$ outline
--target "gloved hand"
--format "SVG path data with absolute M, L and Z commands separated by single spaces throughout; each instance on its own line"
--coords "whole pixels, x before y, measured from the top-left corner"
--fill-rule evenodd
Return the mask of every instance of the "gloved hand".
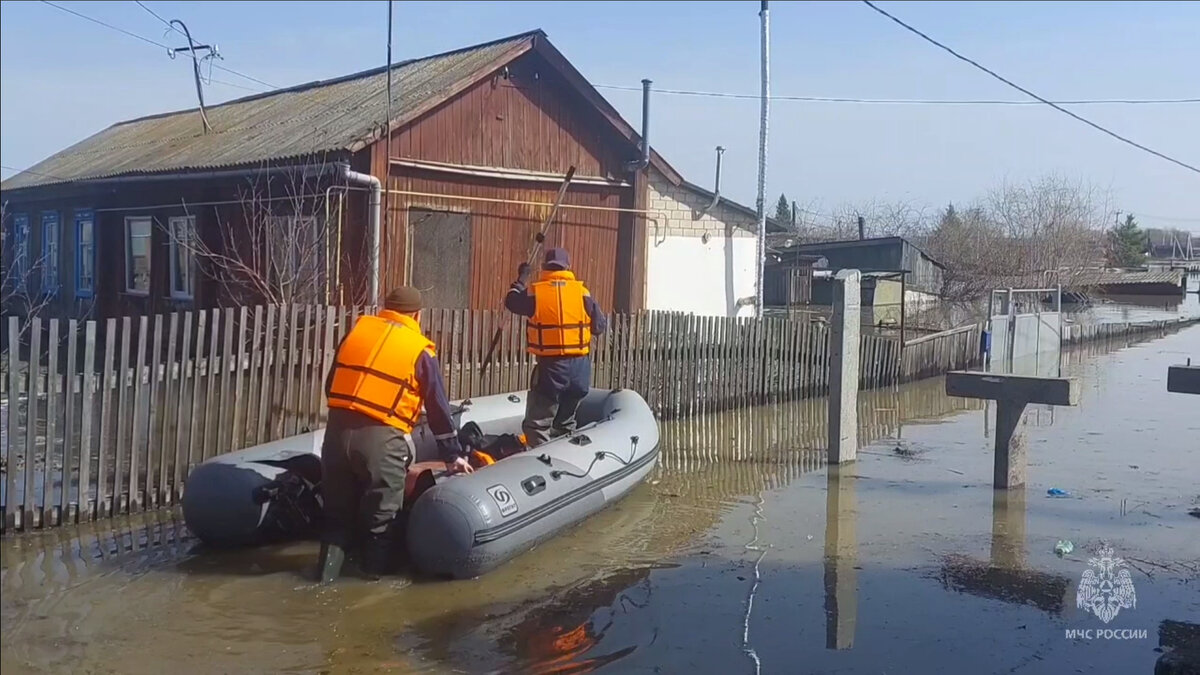
M 518 281 L 523 284 L 527 284 L 532 275 L 532 268 L 528 263 L 522 262 L 518 269 Z
M 448 474 L 463 473 L 471 474 L 474 470 L 467 458 L 461 456 L 450 462 L 446 462 L 446 470 Z

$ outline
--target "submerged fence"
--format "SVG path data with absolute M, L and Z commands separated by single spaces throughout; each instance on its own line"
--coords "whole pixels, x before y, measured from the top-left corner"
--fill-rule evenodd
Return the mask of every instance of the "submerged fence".
M 177 503 L 190 470 L 209 457 L 316 429 L 324 424 L 323 384 L 338 343 L 362 308 L 288 305 L 231 308 L 83 322 L 7 317 L 2 378 L 4 478 L 0 484 L 4 531 L 26 530 L 129 513 Z M 709 317 L 666 313 L 611 316 L 609 332 L 597 338 L 593 349 L 593 385 L 641 392 L 660 418 L 678 418 L 730 408 L 821 395 L 828 391 L 828 326 L 822 321 Z M 535 361 L 524 351 L 524 335 L 518 318 L 497 311 L 433 310 L 422 313 L 422 328 L 436 343 L 450 398 L 455 400 L 527 389 Z M 867 390 L 971 365 L 977 361 L 978 327 L 918 338 L 902 346 L 896 338 L 865 335 L 861 338 L 861 387 Z M 482 363 L 494 331 L 502 330 L 501 342 L 486 373 Z

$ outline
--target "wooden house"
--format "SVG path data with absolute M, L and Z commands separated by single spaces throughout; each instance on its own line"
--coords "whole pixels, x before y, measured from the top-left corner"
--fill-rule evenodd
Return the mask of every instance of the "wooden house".
M 390 70 L 392 97 L 389 106 L 386 67 L 255 95 L 206 108 L 207 127 L 197 108 L 118 123 L 3 181 L 5 259 L 11 287 L 57 316 L 101 318 L 256 302 L 366 303 L 376 259 L 379 293 L 406 282 L 424 289 L 429 306 L 495 308 L 530 248 L 569 167 L 577 169 L 547 243 L 569 249 L 577 272 L 605 308 L 632 312 L 646 307 L 647 205 L 651 172 L 664 185 L 683 186 L 683 180 L 599 94 L 539 30 L 395 65 Z M 373 243 L 374 223 L 378 222 L 378 258 Z

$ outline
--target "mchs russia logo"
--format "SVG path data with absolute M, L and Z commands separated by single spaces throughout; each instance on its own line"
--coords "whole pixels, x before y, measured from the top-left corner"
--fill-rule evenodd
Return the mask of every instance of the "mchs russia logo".
M 1130 572 L 1123 558 L 1113 557 L 1113 548 L 1104 545 L 1099 551 L 1099 557 L 1089 558 L 1089 569 L 1084 571 L 1077 592 L 1077 608 L 1089 611 L 1106 624 L 1115 619 L 1121 609 L 1130 609 L 1136 607 L 1136 595 Z

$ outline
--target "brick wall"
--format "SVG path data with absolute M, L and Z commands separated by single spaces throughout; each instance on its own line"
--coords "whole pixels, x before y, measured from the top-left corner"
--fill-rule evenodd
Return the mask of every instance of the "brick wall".
M 652 171 L 648 209 L 664 214 L 668 223 L 660 224 L 659 236 L 688 236 L 701 237 L 706 233 L 711 237 L 723 236 L 727 226 L 732 226 L 732 236 L 753 238 L 757 225 L 754 217 L 729 207 L 722 200 L 710 213 L 700 216 L 701 212 L 710 204 L 712 199 L 681 186 L 674 186 L 657 172 Z
M 753 215 L 726 205 L 723 201 L 708 214 L 700 216 L 701 211 L 711 202 L 711 198 L 683 187 L 672 186 L 661 174 L 651 170 L 648 208 L 659 223 L 647 222 L 647 309 L 688 312 L 700 315 L 729 316 L 752 312 L 752 308 L 739 305 L 737 300 L 754 295 L 754 263 L 756 259 L 755 219 Z

